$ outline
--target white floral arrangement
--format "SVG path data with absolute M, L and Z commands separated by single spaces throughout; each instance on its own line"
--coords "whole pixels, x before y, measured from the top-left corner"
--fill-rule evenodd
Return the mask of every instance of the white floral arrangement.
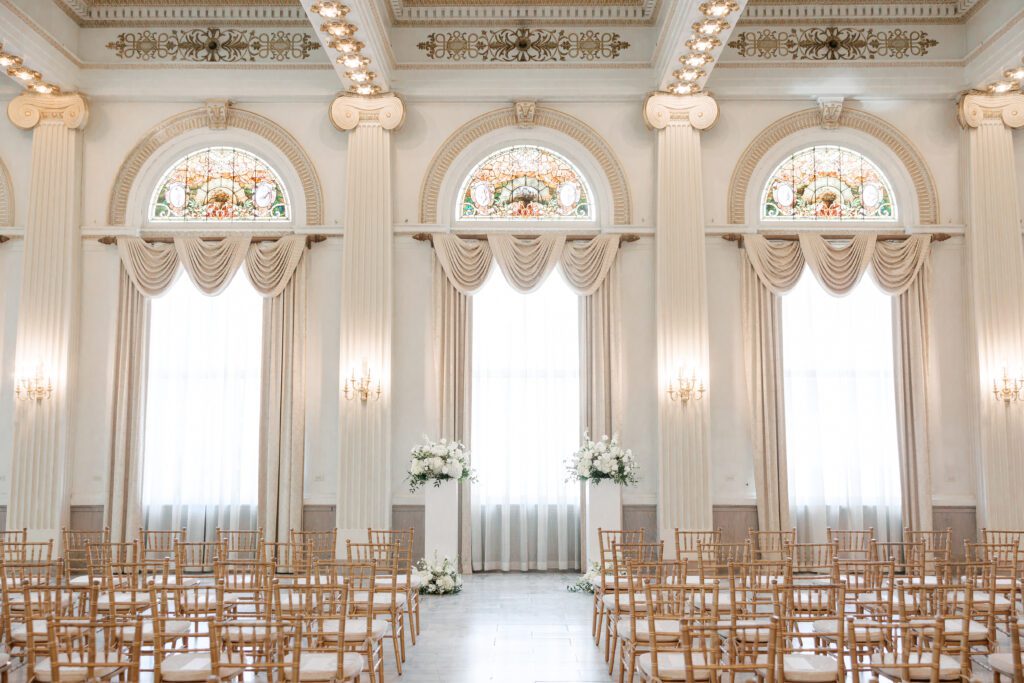
M 431 481 L 438 488 L 442 482 L 453 480 L 458 481 L 475 480 L 475 475 L 469 466 L 469 452 L 462 443 L 445 439 L 435 442 L 424 436 L 425 443 L 414 447 L 411 451 L 410 465 L 407 478 L 410 483 L 410 491 L 414 492 L 420 487 Z
M 567 591 L 576 593 L 579 592 L 594 593 L 597 585 L 600 580 L 601 571 L 599 563 L 595 561 L 591 563 L 587 572 L 579 577 L 575 582 L 567 586 Z
M 421 580 L 419 591 L 422 594 L 442 595 L 459 593 L 463 587 L 463 579 L 457 570 L 455 562 L 446 557 L 438 561 L 435 555 L 434 563 L 429 563 L 423 558 L 415 564 L 416 571 Z
M 622 449 L 615 434 L 610 438 L 606 435 L 596 442 L 591 440 L 589 434 L 584 433 L 584 440 L 580 448 L 566 463 L 570 481 L 589 481 L 597 484 L 604 480 L 610 480 L 619 485 L 636 485 L 639 477 L 639 466 L 630 449 Z

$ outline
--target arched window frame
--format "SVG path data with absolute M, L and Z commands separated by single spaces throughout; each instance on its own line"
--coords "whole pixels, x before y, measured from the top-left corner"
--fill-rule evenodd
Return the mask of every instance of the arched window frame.
M 582 170 L 567 156 L 545 145 L 532 143 L 520 143 L 505 146 L 495 149 L 477 161 L 463 179 L 458 193 L 457 220 L 466 223 L 503 221 L 514 222 L 528 222 L 533 221 L 545 223 L 582 222 L 591 222 L 596 214 L 595 199 L 591 184 Z M 577 202 L 586 199 L 586 216 L 567 215 L 563 216 L 511 217 L 465 216 L 464 211 L 465 198 L 475 184 L 475 177 L 480 168 L 497 157 L 517 148 L 531 148 L 549 155 L 568 166 L 581 186 L 581 196 L 577 198 Z
M 289 223 L 292 218 L 292 207 L 288 189 L 276 168 L 257 153 L 244 147 L 233 145 L 216 145 L 194 149 L 170 164 L 153 188 L 147 211 L 148 219 L 153 222 L 173 224 L 191 222 L 219 224 L 243 223 L 248 224 L 261 221 L 261 218 L 216 218 L 194 219 L 157 216 L 159 198 L 173 175 L 181 165 L 189 163 L 191 158 L 198 157 L 214 151 L 226 150 L 236 157 L 241 156 L 247 157 L 263 168 L 267 176 L 272 182 L 270 188 L 279 193 L 285 214 L 279 217 L 266 216 L 262 221 L 276 223 Z M 260 195 L 262 182 L 258 182 L 255 188 L 255 195 Z M 189 190 L 185 187 L 183 199 L 187 198 Z M 254 196 L 254 203 L 261 200 Z M 278 201 L 276 195 L 273 201 Z M 268 208 L 273 209 L 273 204 Z
M 751 174 L 745 200 L 745 212 L 749 226 L 763 230 L 798 229 L 818 228 L 835 230 L 841 227 L 843 232 L 860 230 L 891 231 L 916 226 L 921 222 L 915 186 L 908 170 L 893 150 L 877 138 L 857 130 L 842 128 L 836 131 L 826 131 L 819 128 L 802 130 L 786 138 L 763 156 Z M 893 203 L 897 208 L 895 220 L 865 220 L 787 219 L 765 218 L 762 214 L 761 202 L 767 185 L 780 165 L 794 154 L 813 146 L 836 146 L 845 148 L 862 155 L 877 167 L 888 182 Z
M 289 230 L 306 225 L 306 198 L 301 190 L 303 184 L 295 168 L 286 155 L 265 138 L 245 130 L 230 127 L 221 131 L 205 128 L 187 132 L 173 138 L 152 153 L 141 167 L 129 191 L 125 214 L 129 223 L 146 230 L 202 230 L 207 233 L 212 230 L 227 233 Z M 290 205 L 289 220 L 260 221 L 256 220 L 228 221 L 153 220 L 150 213 L 152 200 L 165 173 L 179 160 L 189 154 L 209 147 L 234 147 L 252 154 L 266 162 L 279 178 Z

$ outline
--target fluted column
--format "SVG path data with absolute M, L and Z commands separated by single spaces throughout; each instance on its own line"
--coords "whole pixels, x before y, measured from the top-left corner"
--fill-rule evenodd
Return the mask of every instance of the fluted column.
M 367 527 L 390 528 L 390 377 L 393 281 L 392 268 L 392 204 L 390 154 L 390 136 L 402 123 L 405 110 L 399 97 L 388 94 L 372 98 L 344 95 L 334 100 L 330 112 L 333 123 L 348 134 L 344 252 L 343 258 L 340 368 L 344 375 L 361 375 L 365 367 L 382 390 L 379 400 L 362 401 L 358 398 L 340 401 L 340 456 L 336 519 L 341 553 L 345 537 L 365 542 Z
M 1010 529 L 1024 528 L 1024 507 L 1019 500 L 1024 487 L 1024 404 L 998 402 L 992 394 L 992 381 L 1001 377 L 1005 366 L 1012 374 L 1024 365 L 1024 250 L 1022 246 L 1012 129 L 1024 126 L 1024 94 L 991 95 L 969 94 L 961 98 L 957 115 L 965 131 L 965 190 L 966 240 L 969 256 L 969 275 L 973 306 L 973 328 L 978 370 L 977 385 L 980 395 L 980 443 L 979 522 L 989 528 Z
M 662 540 L 671 540 L 672 529 L 709 529 L 712 525 L 711 475 L 708 448 L 708 397 L 683 403 L 670 400 L 666 392 L 671 378 L 693 368 L 705 383 L 712 382 L 708 375 L 708 326 L 700 134 L 715 123 L 719 111 L 716 102 L 706 95 L 682 96 L 655 94 L 647 100 L 644 111 L 646 124 L 658 132 L 656 254 L 656 291 L 659 402 L 659 489 L 658 514 Z
M 10 120 L 21 129 L 32 130 L 32 168 L 24 246 L 24 260 L 17 329 L 16 374 L 34 376 L 38 368 L 54 384 L 51 398 L 16 401 L 11 489 L 6 525 L 10 529 L 28 528 L 35 539 L 59 539 L 60 529 L 67 521 L 71 438 L 73 423 L 71 400 L 76 368 L 81 272 L 80 208 L 81 186 L 81 132 L 88 118 L 88 105 L 80 95 L 24 95 L 12 99 L 7 110 Z

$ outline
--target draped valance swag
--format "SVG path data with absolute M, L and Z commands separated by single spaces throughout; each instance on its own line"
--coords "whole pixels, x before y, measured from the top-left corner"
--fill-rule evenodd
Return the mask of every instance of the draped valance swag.
M 286 542 L 289 529 L 301 525 L 304 434 L 304 397 L 306 310 L 305 237 L 291 234 L 274 241 L 255 242 L 245 235 L 210 241 L 192 237 L 175 238 L 173 243 L 149 243 L 138 237 L 121 237 L 117 242 L 122 265 L 116 357 L 115 402 L 107 520 L 115 540 L 131 540 L 142 522 L 141 507 L 150 299 L 164 293 L 184 270 L 198 289 L 211 297 L 224 291 L 242 265 L 255 290 L 264 297 L 262 360 L 259 495 L 260 523 L 269 539 Z
M 790 528 L 786 459 L 782 350 L 781 296 L 796 285 L 806 265 L 820 284 L 829 292 L 841 297 L 854 289 L 868 268 L 879 288 L 893 297 L 894 366 L 903 515 L 904 524 L 914 529 L 929 530 L 932 524 L 927 414 L 929 267 L 930 235 L 916 235 L 904 240 L 880 240 L 873 234 L 859 235 L 844 241 L 828 240 L 819 235 L 801 234 L 798 241 L 771 240 L 759 235 L 744 236 L 743 303 L 745 356 L 755 453 L 755 474 L 760 528 L 767 531 Z
M 620 242 L 620 235 L 601 235 L 588 240 L 567 240 L 564 234 L 522 238 L 506 235 L 490 235 L 483 239 L 463 239 L 452 235 L 438 234 L 433 236 L 435 256 L 435 365 L 439 380 L 440 432 L 442 436 L 469 444 L 471 419 L 472 339 L 472 297 L 485 282 L 495 261 L 509 285 L 519 292 L 528 293 L 537 289 L 558 265 L 571 289 L 583 298 L 580 308 L 581 355 L 581 428 L 599 436 L 617 431 L 619 415 L 619 383 L 618 276 L 615 264 Z M 464 483 L 460 490 L 460 554 L 463 572 L 472 572 L 470 487 Z

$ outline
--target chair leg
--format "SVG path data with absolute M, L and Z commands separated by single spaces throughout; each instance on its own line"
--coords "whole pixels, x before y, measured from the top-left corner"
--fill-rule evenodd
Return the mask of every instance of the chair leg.
M 408 616 L 410 627 L 411 625 L 410 632 L 411 643 L 414 647 L 416 644 L 416 638 L 417 634 L 414 626 L 413 599 L 413 592 L 411 586 L 407 592 L 407 600 L 406 609 Z
M 399 610 L 396 616 L 396 619 L 400 626 L 400 630 L 401 658 L 404 664 L 406 658 L 406 643 L 405 636 L 406 630 L 405 625 L 405 615 L 403 611 Z
M 402 658 L 399 643 L 399 635 L 397 631 L 397 624 L 392 620 L 391 627 L 391 637 L 393 644 L 397 674 L 402 675 Z

